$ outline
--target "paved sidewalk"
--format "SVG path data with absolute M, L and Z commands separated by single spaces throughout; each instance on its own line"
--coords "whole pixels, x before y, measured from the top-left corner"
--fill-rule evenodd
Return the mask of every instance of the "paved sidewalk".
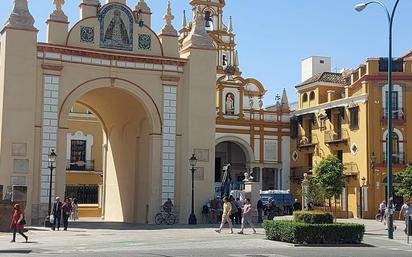
M 9 243 L 11 234 L 0 234 L 0 257 L 29 256 L 44 257 L 55 256 L 74 257 L 78 256 L 99 257 L 127 257 L 131 256 L 146 257 L 190 257 L 208 257 L 212 256 L 223 257 L 358 257 L 366 256 L 371 257 L 410 257 L 412 253 L 412 245 L 406 245 L 402 231 L 395 231 L 395 240 L 387 240 L 384 226 L 373 220 L 342 220 L 348 222 L 364 223 L 366 227 L 365 243 L 370 244 L 362 247 L 336 247 L 332 248 L 326 247 L 295 247 L 290 244 L 270 241 L 265 239 L 263 228 L 258 228 L 258 234 L 253 235 L 250 230 L 245 230 L 247 235 L 229 234 L 228 228 L 218 235 L 214 230 L 218 225 L 202 225 L 192 226 L 186 225 L 166 226 L 126 224 L 122 223 L 92 222 L 80 222 L 72 223 L 68 231 L 53 231 L 40 227 L 34 227 L 29 231 L 30 243 Z M 18 237 L 18 241 L 23 242 L 22 238 Z M 239 232 L 239 226 L 234 230 Z M 402 224 L 397 222 L 398 227 Z

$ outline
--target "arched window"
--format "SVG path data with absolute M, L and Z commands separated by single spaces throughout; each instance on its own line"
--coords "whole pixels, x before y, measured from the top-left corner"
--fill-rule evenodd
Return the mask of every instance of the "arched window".
M 304 93 L 302 99 L 303 102 L 307 102 L 308 101 L 308 97 L 307 93 Z
M 311 101 L 315 99 L 315 94 L 313 90 L 311 93 L 310 91 L 309 100 Z

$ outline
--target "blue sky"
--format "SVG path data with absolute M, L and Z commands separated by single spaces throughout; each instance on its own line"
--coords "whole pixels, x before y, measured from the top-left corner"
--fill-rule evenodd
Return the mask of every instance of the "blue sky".
M 387 37 L 388 31 L 387 22 L 384 12 L 377 6 L 370 6 L 361 13 L 357 13 L 353 7 L 359 0 L 226 0 L 226 6 L 224 12 L 226 22 L 232 14 L 234 25 L 234 31 L 237 35 L 237 41 L 241 68 L 245 77 L 254 77 L 263 83 L 268 92 L 265 98 L 265 105 L 272 103 L 276 94 L 281 93 L 283 88 L 287 88 L 290 100 L 296 100 L 296 95 L 294 86 L 300 82 L 300 63 L 303 58 L 313 55 L 331 56 L 333 69 L 355 68 L 369 57 L 386 56 L 388 43 Z M 412 11 L 412 0 L 401 0 L 394 24 L 394 56 L 400 56 L 412 49 L 412 29 L 410 15 Z M 36 21 L 36 27 L 40 30 L 38 37 L 41 42 L 45 40 L 45 21 L 54 8 L 51 0 L 29 0 L 30 10 Z M 166 6 L 166 0 L 146 0 L 153 12 L 152 25 L 155 31 L 159 31 L 164 23 L 162 19 Z M 180 28 L 181 16 L 183 9 L 190 13 L 189 0 L 172 0 L 173 13 L 176 17 L 174 24 L 176 28 Z M 80 15 L 78 7 L 80 0 L 66 0 L 64 10 L 73 25 Z M 13 0 L 0 0 L 0 22 L 6 21 L 11 11 Z M 382 0 L 391 9 L 396 0 Z M 133 7 L 139 0 L 128 0 L 128 4 Z

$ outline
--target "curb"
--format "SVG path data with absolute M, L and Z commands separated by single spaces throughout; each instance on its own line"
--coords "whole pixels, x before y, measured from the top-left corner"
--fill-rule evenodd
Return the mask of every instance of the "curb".
M 322 247 L 326 248 L 331 247 L 351 247 L 349 248 L 358 247 L 356 248 L 363 247 L 376 247 L 374 246 L 369 244 L 361 243 L 359 244 L 291 244 L 295 247 Z

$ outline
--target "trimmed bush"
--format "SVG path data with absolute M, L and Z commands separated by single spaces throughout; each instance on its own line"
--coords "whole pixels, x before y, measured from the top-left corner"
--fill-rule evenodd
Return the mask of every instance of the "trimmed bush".
M 263 227 L 264 227 L 267 239 L 277 241 L 279 241 L 297 244 L 358 244 L 362 242 L 365 230 L 364 225 L 360 224 L 345 223 L 323 224 L 311 224 L 299 223 L 291 221 L 264 221 Z
M 332 224 L 333 222 L 333 217 L 332 213 L 328 212 L 316 211 L 299 211 L 293 213 L 293 221 L 308 224 Z

